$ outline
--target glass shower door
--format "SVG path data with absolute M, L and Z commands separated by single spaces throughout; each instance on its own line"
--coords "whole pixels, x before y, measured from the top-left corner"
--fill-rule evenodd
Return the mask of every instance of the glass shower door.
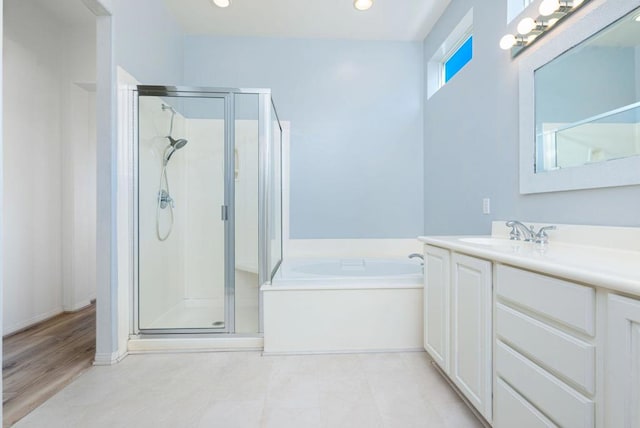
M 140 331 L 152 333 L 177 332 L 233 332 L 234 271 L 227 266 L 233 266 L 232 240 L 233 180 L 233 150 L 232 131 L 227 117 L 232 101 L 229 95 L 172 91 L 150 87 L 139 87 L 138 122 L 139 137 L 138 158 L 138 327 Z

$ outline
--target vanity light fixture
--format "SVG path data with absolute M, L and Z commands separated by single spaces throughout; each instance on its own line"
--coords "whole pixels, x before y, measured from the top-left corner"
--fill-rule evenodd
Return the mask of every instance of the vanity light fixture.
M 365 11 L 371 8 L 373 4 L 373 0 L 354 0 L 354 8 L 360 11 Z
M 517 30 L 520 35 L 526 35 L 532 32 L 536 27 L 536 22 L 533 18 L 527 17 L 520 21 L 517 27 Z
M 516 56 L 547 32 L 550 28 L 571 14 L 590 0 L 542 0 L 538 6 L 539 17 L 535 18 L 529 17 L 525 17 L 516 26 L 517 35 L 509 34 L 502 37 L 499 44 L 501 49 L 506 50 L 511 50 L 512 57 Z M 636 20 L 640 20 L 640 15 Z
M 230 4 L 230 0 L 213 0 L 213 3 L 217 6 L 221 8 L 225 8 L 229 6 Z
M 545 16 L 545 17 L 553 15 L 556 11 L 560 9 L 560 1 L 558 0 L 543 0 L 539 7 L 539 11 L 540 15 Z

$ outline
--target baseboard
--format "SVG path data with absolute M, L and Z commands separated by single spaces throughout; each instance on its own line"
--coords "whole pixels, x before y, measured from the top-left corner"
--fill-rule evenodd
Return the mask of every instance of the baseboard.
M 142 338 L 132 337 L 128 343 L 128 354 L 172 352 L 195 352 L 218 351 L 263 351 L 264 339 L 261 337 L 195 338 L 150 338 L 146 337 Z
M 95 366 L 108 366 L 116 364 L 125 358 L 129 354 L 126 352 L 120 355 L 117 351 L 112 353 L 96 353 L 95 358 L 93 364 Z
M 395 353 L 424 352 L 423 348 L 417 347 L 419 348 L 393 349 L 377 349 L 371 350 L 367 349 L 343 350 L 333 350 L 311 351 L 298 351 L 276 352 L 263 352 L 263 356 L 274 356 L 319 355 L 331 355 L 354 354 L 367 354 L 390 353 Z
M 5 326 L 5 330 L 3 332 L 3 337 L 5 337 L 18 333 L 27 329 L 34 326 L 34 325 L 48 320 L 63 313 L 65 309 L 61 306 L 51 311 L 38 315 L 24 321 L 15 324 L 10 326 Z
M 70 308 L 65 307 L 64 310 L 66 312 L 76 312 L 81 310 L 91 305 L 95 300 L 87 299 L 89 300 L 78 301 L 80 302 L 75 302 L 73 306 Z

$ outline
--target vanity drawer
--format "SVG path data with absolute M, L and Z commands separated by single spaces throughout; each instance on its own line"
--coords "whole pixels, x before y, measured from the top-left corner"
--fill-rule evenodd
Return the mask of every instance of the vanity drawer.
M 498 296 L 574 329 L 592 336 L 595 334 L 595 289 L 570 282 L 503 265 L 496 265 L 496 292 Z
M 496 367 L 497 375 L 502 378 L 517 392 L 546 416 L 559 426 L 566 427 L 593 427 L 595 418 L 594 402 L 583 396 L 511 348 L 500 341 L 496 342 Z
M 494 418 L 495 428 L 508 428 L 517 427 L 536 428 L 555 427 L 557 426 L 541 413 L 525 399 L 508 385 L 500 378 L 497 378 L 496 383 L 496 391 L 495 398 L 496 402 Z
M 585 392 L 592 395 L 595 391 L 595 347 L 571 336 L 559 330 L 499 303 L 496 303 L 496 333 L 500 339 L 553 373 L 571 383 Z

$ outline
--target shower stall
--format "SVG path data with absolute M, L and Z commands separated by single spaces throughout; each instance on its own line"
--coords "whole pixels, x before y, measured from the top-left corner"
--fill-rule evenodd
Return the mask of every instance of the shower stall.
M 255 335 L 262 331 L 260 286 L 271 281 L 282 259 L 282 191 L 281 168 L 282 129 L 269 89 L 196 88 L 153 86 L 138 86 L 135 95 L 137 102 L 137 140 L 134 150 L 135 227 L 134 334 L 211 333 Z

